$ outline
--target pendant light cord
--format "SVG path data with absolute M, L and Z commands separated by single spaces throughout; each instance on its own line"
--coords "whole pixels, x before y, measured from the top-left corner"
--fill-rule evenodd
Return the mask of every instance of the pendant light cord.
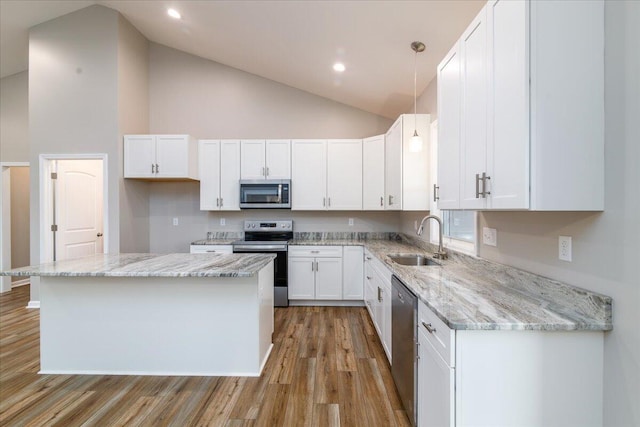
M 416 49 L 414 56 L 414 134 L 417 134 L 417 88 L 416 90 L 417 84 L 417 57 L 418 53 Z

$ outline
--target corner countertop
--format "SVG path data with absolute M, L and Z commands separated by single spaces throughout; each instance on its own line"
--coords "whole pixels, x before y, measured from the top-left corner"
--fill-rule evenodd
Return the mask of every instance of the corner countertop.
M 131 253 L 127 254 L 101 254 L 70 260 L 66 260 L 20 268 L 4 272 L 0 272 L 0 276 L 35 276 L 58 277 L 248 277 L 253 276 L 274 260 L 276 254 L 188 254 L 184 253 L 164 254 Z
M 395 254 L 417 254 L 432 256 L 430 252 L 405 240 L 359 239 L 329 239 L 325 240 L 307 239 L 297 239 L 289 245 L 361 245 L 379 260 L 411 290 L 442 320 L 452 329 L 461 330 L 537 330 L 560 331 L 583 330 L 605 331 L 612 329 L 612 301 L 610 297 L 504 265 L 450 251 L 448 260 L 438 260 L 441 266 L 416 267 L 396 264 L 387 256 Z

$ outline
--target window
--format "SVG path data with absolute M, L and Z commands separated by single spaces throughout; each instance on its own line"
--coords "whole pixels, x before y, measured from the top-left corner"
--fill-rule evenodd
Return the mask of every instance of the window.
M 444 236 L 451 238 L 473 243 L 475 235 L 475 224 L 474 211 L 454 211 L 444 210 L 441 217 L 443 221 L 444 231 L 443 230 Z

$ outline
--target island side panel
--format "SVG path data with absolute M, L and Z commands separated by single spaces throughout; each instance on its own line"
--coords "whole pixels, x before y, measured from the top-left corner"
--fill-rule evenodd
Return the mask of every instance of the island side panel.
M 273 346 L 272 342 L 274 329 L 274 264 L 273 262 L 258 272 L 259 291 L 258 295 L 259 301 L 259 316 L 258 320 L 259 338 L 260 374 L 268 358 Z
M 260 374 L 260 350 L 258 316 L 258 276 L 249 277 L 162 278 L 132 277 L 41 277 L 41 373 L 161 375 L 252 376 Z
M 457 330 L 456 335 L 456 426 L 492 425 L 515 426 L 601 426 L 603 417 L 603 355 L 604 333 L 600 331 L 543 331 Z

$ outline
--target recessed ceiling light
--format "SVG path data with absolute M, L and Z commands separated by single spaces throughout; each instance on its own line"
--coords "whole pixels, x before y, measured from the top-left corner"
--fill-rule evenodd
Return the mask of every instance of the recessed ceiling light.
M 333 65 L 333 70 L 337 72 L 344 72 L 346 69 L 345 65 L 341 63 L 338 62 Z
M 177 11 L 174 9 L 171 8 L 167 10 L 168 15 L 172 17 L 173 18 L 177 19 L 181 19 L 181 14 Z

